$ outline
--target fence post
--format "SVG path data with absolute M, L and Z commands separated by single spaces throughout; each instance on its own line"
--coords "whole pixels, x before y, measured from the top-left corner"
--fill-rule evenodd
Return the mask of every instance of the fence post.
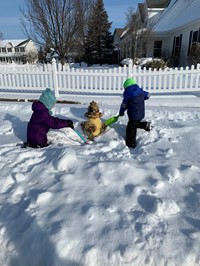
M 130 78 L 132 76 L 133 64 L 133 60 L 130 60 L 128 65 L 127 78 Z
M 58 84 L 57 73 L 56 59 L 54 57 L 52 60 L 52 70 L 53 84 L 55 92 L 55 97 L 58 98 L 59 96 Z

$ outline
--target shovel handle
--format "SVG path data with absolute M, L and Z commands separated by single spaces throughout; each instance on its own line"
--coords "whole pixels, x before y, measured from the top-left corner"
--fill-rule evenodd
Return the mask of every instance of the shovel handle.
M 85 144 L 88 144 L 88 142 L 83 136 L 81 133 L 74 129 L 75 133 L 82 139 Z
M 118 114 L 118 116 L 114 116 L 108 119 L 104 122 L 106 126 L 108 126 L 114 123 L 118 120 L 119 116 Z

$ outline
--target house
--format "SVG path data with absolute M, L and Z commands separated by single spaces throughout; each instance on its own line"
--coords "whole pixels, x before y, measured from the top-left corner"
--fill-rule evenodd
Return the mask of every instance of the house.
M 141 22 L 142 28 L 138 32 L 145 28 L 151 27 L 152 33 L 148 41 L 146 52 L 144 56 L 148 57 L 159 58 L 163 57 L 173 59 L 174 65 L 181 66 L 189 65 L 190 50 L 200 43 L 200 0 L 145 0 L 144 5 L 138 4 L 138 8 L 136 13 L 138 13 L 142 23 Z M 114 44 L 120 49 L 120 56 L 122 60 L 125 57 L 130 57 L 130 51 L 125 48 L 130 46 L 125 46 L 121 44 L 128 43 L 130 40 L 129 36 L 131 31 L 127 32 L 127 29 L 123 29 L 126 34 L 122 33 L 118 44 Z
M 130 29 L 126 27 L 122 33 L 121 33 L 119 41 L 114 43 L 115 48 L 118 49 L 120 59 L 126 58 L 128 57 L 132 58 L 133 56 L 133 51 L 136 52 L 137 47 L 140 46 L 140 38 L 138 38 L 145 30 L 158 20 L 167 5 L 169 4 L 170 0 L 147 0 L 143 3 L 138 3 L 137 11 L 133 14 L 132 19 L 133 22 L 132 29 Z M 145 50 L 145 55 L 143 51 L 141 53 L 140 51 L 140 56 L 146 56 L 146 52 Z M 116 40 L 115 36 L 118 32 L 114 32 L 114 40 Z M 137 41 L 139 43 L 134 43 Z
M 191 48 L 193 48 L 200 43 L 200 0 L 171 0 L 170 4 L 164 11 L 162 15 L 156 23 L 153 30 L 154 34 L 150 44 L 149 49 L 147 56 L 150 55 L 155 56 L 155 49 L 158 45 L 160 50 L 159 55 L 165 54 L 171 57 L 174 61 L 177 66 L 185 66 L 190 64 L 189 59 L 191 51 Z
M 9 63 L 13 62 L 20 63 L 24 63 L 28 62 L 35 63 L 37 60 L 38 51 L 36 46 L 32 40 L 30 39 L 20 39 L 18 40 L 0 40 L 0 62 L 5 62 Z
M 115 48 L 115 52 L 118 63 L 119 62 L 121 58 L 120 53 L 120 45 L 118 47 L 118 44 L 120 44 L 120 41 L 122 35 L 124 31 L 124 29 L 122 28 L 117 28 L 114 30 L 113 39 L 113 44 Z

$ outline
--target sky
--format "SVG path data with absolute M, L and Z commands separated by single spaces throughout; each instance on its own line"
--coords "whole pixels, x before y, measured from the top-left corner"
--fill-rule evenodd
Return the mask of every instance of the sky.
M 18 39 L 25 38 L 25 36 L 23 32 L 21 27 L 20 22 L 21 13 L 19 7 L 23 8 L 24 2 L 24 0 L 1 0 L 0 17 L 0 30 L 3 34 L 4 39 Z M 125 12 L 126 14 L 128 8 L 130 7 L 137 8 L 137 3 L 140 2 L 144 2 L 141 0 L 142 1 L 130 0 L 104 0 L 104 6 L 108 14 L 109 18 L 109 22 L 113 22 L 111 30 L 111 32 L 113 32 L 115 28 L 122 27 L 123 28 L 125 24 L 126 20 L 126 17 Z
M 166 95 L 152 96 L 146 103 L 146 112 L 145 121 L 152 121 L 153 129 L 149 132 L 138 128 L 137 137 L 137 146 L 134 150 L 127 147 L 124 140 L 127 121 L 126 114 L 113 124 L 103 133 L 92 142 L 84 144 L 80 138 L 72 129 L 67 128 L 49 131 L 48 138 L 52 143 L 49 147 L 40 149 L 21 149 L 22 142 L 26 140 L 26 127 L 32 113 L 31 108 L 31 102 L 1 102 L 0 107 L 0 186 L 1 190 L 0 199 L 0 260 L 2 266 L 36 266 L 40 265 L 57 266 L 153 266 L 199 266 L 200 260 L 199 250 L 200 236 L 200 165 L 200 144 L 199 140 L 200 122 L 200 99 L 194 95 Z M 62 118 L 68 118 L 74 121 L 75 129 L 82 133 L 80 124 L 87 119 L 84 115 L 87 111 L 88 106 L 82 96 L 75 97 L 82 104 L 56 104 L 53 109 L 53 115 Z M 104 121 L 117 114 L 122 99 L 119 95 L 118 104 L 112 102 L 109 96 L 103 98 L 90 95 L 87 101 L 96 100 L 103 115 L 100 120 Z M 0 92 L 0 97 L 9 97 L 4 92 Z M 32 98 L 31 94 L 25 94 L 25 98 Z

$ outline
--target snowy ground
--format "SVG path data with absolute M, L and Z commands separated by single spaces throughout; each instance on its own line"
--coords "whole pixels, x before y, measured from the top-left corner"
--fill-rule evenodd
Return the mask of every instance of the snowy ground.
M 82 143 L 80 138 L 70 129 L 49 132 L 49 138 L 55 143 L 47 148 L 39 149 L 21 149 L 20 144 L 26 137 L 26 126 L 31 114 L 31 102 L 17 103 L 0 102 L 0 247 L 0 265 L 5 266 L 116 266 L 120 265 L 143 266 L 191 266 L 200 265 L 200 140 L 200 99 L 195 97 L 169 98 L 152 97 L 147 103 L 146 119 L 151 120 L 154 126 L 150 133 L 138 129 L 138 144 L 136 149 L 130 150 L 125 146 L 124 140 L 127 117 L 123 117 L 92 143 L 86 145 Z M 54 110 L 54 115 L 61 117 L 67 117 L 74 120 L 76 129 L 80 131 L 80 122 L 85 120 L 84 114 L 87 110 L 87 104 L 73 105 L 63 105 L 57 104 Z M 103 114 L 102 121 L 118 113 L 119 105 L 99 100 L 99 107 Z

